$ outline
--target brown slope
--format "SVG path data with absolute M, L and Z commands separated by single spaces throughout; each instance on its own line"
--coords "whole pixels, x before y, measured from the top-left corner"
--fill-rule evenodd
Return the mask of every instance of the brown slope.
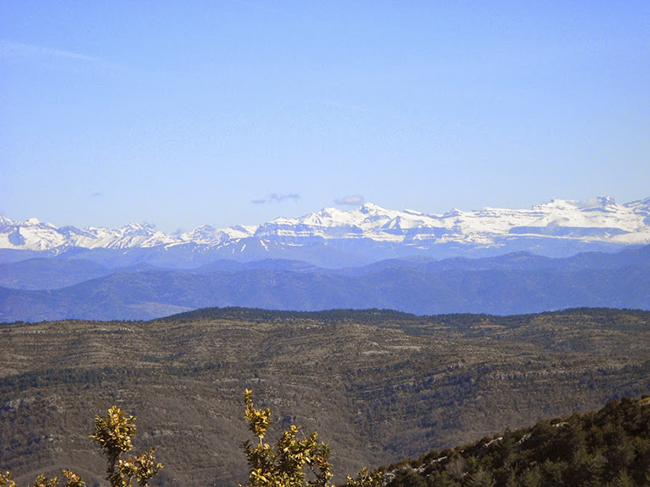
M 246 319 L 209 316 L 189 321 L 179 319 L 151 322 L 96 322 L 74 321 L 0 325 L 0 469 L 12 468 L 21 484 L 32 480 L 34 472 L 67 466 L 85 471 L 88 481 L 100 481 L 104 468 L 98 450 L 88 438 L 94 417 L 114 403 L 138 417 L 137 452 L 156 445 L 158 457 L 166 466 L 160 478 L 164 485 L 232 485 L 244 481 L 245 463 L 239 445 L 249 437 L 242 415 L 243 388 L 252 388 L 261 406 L 271 406 L 278 429 L 294 422 L 306 431 L 319 430 L 319 438 L 330 443 L 338 479 L 364 465 L 377 466 L 437 448 L 453 445 L 543 419 L 595 408 L 620 395 L 636 396 L 650 390 L 650 312 L 607 310 L 573 310 L 565 312 L 501 318 L 471 315 L 424 318 L 376 313 L 371 321 L 356 313 L 327 315 L 257 312 Z

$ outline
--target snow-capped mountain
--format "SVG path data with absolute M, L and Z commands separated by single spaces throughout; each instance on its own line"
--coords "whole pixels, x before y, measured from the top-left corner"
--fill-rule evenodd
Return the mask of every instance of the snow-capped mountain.
M 177 240 L 148 225 L 132 223 L 118 229 L 88 227 L 82 230 L 69 226 L 58 228 L 51 224 L 42 222 L 36 218 L 31 218 L 24 222 L 15 222 L 0 216 L 0 248 L 41 251 L 45 250 L 66 249 L 71 247 L 119 249 L 135 247 L 151 247 L 173 243 Z
M 650 199 L 623 205 L 617 205 L 611 197 L 600 197 L 585 202 L 558 200 L 536 206 L 529 210 L 517 210 L 486 208 L 476 211 L 466 212 L 456 209 L 442 215 L 432 215 L 410 210 L 398 211 L 384 209 L 369 202 L 353 211 L 345 211 L 329 208 L 295 219 L 281 218 L 259 226 L 255 232 L 256 237 L 269 239 L 286 238 L 298 239 L 318 236 L 327 239 L 370 239 L 375 241 L 425 245 L 432 245 L 451 242 L 486 245 L 493 244 L 497 238 L 515 235 L 571 239 L 592 239 L 624 243 L 650 243 Z
M 619 205 L 610 197 L 598 197 L 587 201 L 553 200 L 526 210 L 486 208 L 476 211 L 463 211 L 456 209 L 444 214 L 428 214 L 411 210 L 389 210 L 370 203 L 350 211 L 328 208 L 296 218 L 281 218 L 256 226 L 238 226 L 220 229 L 205 225 L 179 235 L 168 235 L 148 225 L 132 223 L 117 229 L 90 227 L 83 229 L 72 227 L 57 227 L 34 218 L 19 223 L 0 216 L 0 249 L 43 251 L 56 255 L 72 249 L 143 250 L 147 249 L 196 255 L 203 253 L 212 257 L 251 260 L 268 257 L 298 258 L 323 264 L 323 259 L 313 257 L 318 253 L 329 252 L 333 255 L 330 264 L 336 265 L 342 254 L 362 256 L 367 261 L 398 256 L 423 254 L 438 257 L 454 255 L 468 255 L 479 250 L 493 254 L 517 250 L 527 250 L 546 255 L 566 255 L 586 250 L 618 249 L 626 245 L 650 244 L 650 199 Z

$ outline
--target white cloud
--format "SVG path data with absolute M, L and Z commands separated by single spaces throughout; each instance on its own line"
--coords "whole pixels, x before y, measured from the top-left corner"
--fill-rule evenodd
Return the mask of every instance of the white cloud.
M 357 195 L 348 195 L 334 201 L 336 204 L 348 206 L 357 206 L 362 205 L 365 201 L 364 197 L 360 195 L 356 194 Z
M 272 193 L 263 198 L 257 199 L 252 201 L 253 204 L 265 204 L 278 202 L 282 202 L 289 199 L 296 200 L 300 199 L 300 195 L 294 193 L 284 194 Z

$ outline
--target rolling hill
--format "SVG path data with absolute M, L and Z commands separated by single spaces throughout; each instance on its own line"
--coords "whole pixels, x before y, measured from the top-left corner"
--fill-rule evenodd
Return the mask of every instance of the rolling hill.
M 277 430 L 295 422 L 307 432 L 318 430 L 320 439 L 331 444 L 337 478 L 356 472 L 363 465 L 374 467 L 463 443 L 542 420 L 594 409 L 617 397 L 637 397 L 650 391 L 650 312 L 606 309 L 577 309 L 551 313 L 506 316 L 476 315 L 443 315 L 426 317 L 378 310 L 307 312 L 270 311 L 236 308 L 198 310 L 154 321 L 58 321 L 0 324 L 0 468 L 12 470 L 20 484 L 33 480 L 36 472 L 52 473 L 63 467 L 75 468 L 91 483 L 100 481 L 105 464 L 89 438 L 93 418 L 115 403 L 138 418 L 137 450 L 155 446 L 157 456 L 165 465 L 158 485 L 233 485 L 244 481 L 245 464 L 239 445 L 249 437 L 243 416 L 242 390 L 252 388 L 259 406 L 271 406 Z

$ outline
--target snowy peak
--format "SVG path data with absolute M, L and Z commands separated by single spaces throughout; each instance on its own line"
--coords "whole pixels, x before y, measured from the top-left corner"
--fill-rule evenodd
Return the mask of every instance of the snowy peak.
M 31 218 L 24 222 L 15 222 L 7 218 L 3 217 L 0 223 L 0 248 L 14 248 L 41 251 L 63 246 L 67 243 L 64 235 L 59 234 L 55 226 L 50 224 L 43 223 L 36 218 Z
M 513 227 L 509 233 L 524 233 L 562 237 L 611 239 L 629 243 L 642 243 L 647 242 L 649 228 L 644 216 L 643 205 L 637 205 L 633 203 L 625 205 L 619 205 L 610 197 L 599 197 L 584 201 L 562 200 L 553 200 L 549 203 L 537 206 L 532 209 L 531 215 L 535 214 L 535 219 L 523 225 Z
M 616 211 L 620 208 L 612 197 L 605 196 L 591 198 L 585 201 L 571 200 L 551 200 L 550 202 L 533 207 L 533 210 L 566 212 L 567 211 Z
M 183 233 L 179 236 L 181 242 L 176 243 L 193 243 L 214 246 L 232 240 L 239 240 L 253 236 L 257 227 L 240 225 L 223 229 L 218 229 L 209 225 L 203 225 L 191 231 Z
M 584 201 L 564 200 L 552 200 L 527 210 L 485 208 L 475 211 L 452 210 L 443 214 L 428 214 L 412 210 L 391 210 L 369 203 L 348 211 L 330 207 L 296 218 L 281 218 L 256 226 L 237 226 L 221 229 L 206 225 L 178 235 L 168 235 L 147 224 L 131 223 L 117 229 L 90 227 L 81 230 L 70 226 L 59 228 L 34 218 L 19 223 L 0 216 L 0 249 L 9 249 L 59 252 L 69 248 L 107 249 L 151 248 L 193 244 L 205 249 L 237 248 L 239 252 L 251 252 L 252 247 L 265 252 L 281 249 L 312 246 L 321 242 L 370 242 L 422 249 L 433 249 L 445 243 L 466 246 L 499 247 L 515 240 L 534 239 L 537 246 L 544 241 L 587 242 L 601 242 L 620 245 L 650 243 L 650 198 L 621 205 L 611 197 L 603 196 Z

